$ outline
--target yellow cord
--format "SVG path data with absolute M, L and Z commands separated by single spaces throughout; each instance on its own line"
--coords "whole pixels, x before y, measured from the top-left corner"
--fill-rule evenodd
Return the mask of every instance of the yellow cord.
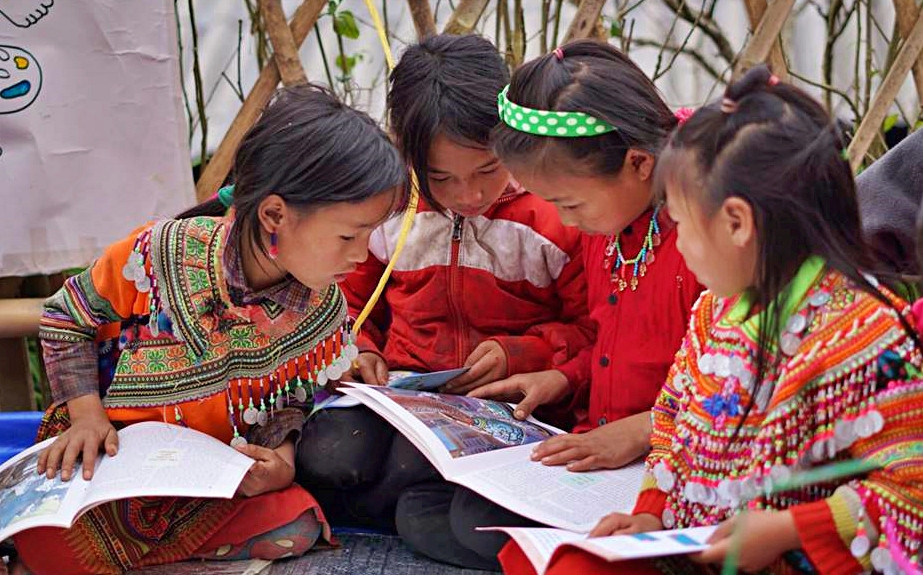
M 412 169 L 410 173 L 411 181 L 411 192 L 408 204 L 402 220 L 402 225 L 394 251 L 373 293 L 352 327 L 352 334 L 358 335 L 362 325 L 369 315 L 383 292 L 394 266 L 404 246 L 415 216 L 419 200 L 419 187 L 416 175 Z M 381 43 L 388 67 L 389 72 L 394 68 L 394 64 L 388 39 L 377 10 L 371 0 L 364 0 L 370 13 Z

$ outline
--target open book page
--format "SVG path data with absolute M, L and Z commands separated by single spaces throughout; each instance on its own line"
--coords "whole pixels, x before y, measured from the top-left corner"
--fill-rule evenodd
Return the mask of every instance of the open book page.
M 554 427 L 543 424 L 531 418 L 523 422 L 513 417 L 513 406 L 505 403 L 462 396 L 357 384 L 350 384 L 352 388 L 342 388 L 343 392 L 358 399 L 383 416 L 408 438 L 417 437 L 424 445 L 414 444 L 425 453 L 430 452 L 430 461 L 438 460 L 437 468 L 449 479 L 457 465 L 453 461 L 480 454 L 541 441 L 562 432 Z
M 435 390 L 468 371 L 468 367 L 460 368 L 428 373 L 421 373 L 403 370 L 390 371 L 387 386 L 392 388 L 431 391 Z M 348 395 L 316 393 L 316 398 L 320 398 L 316 403 L 312 412 L 330 408 L 346 408 L 361 405 L 359 400 Z M 352 382 L 342 382 L 345 384 L 356 385 Z
M 531 447 L 527 446 L 477 457 L 483 466 L 479 469 L 473 466 L 451 479 L 518 514 L 547 525 L 578 532 L 589 532 L 603 516 L 615 512 L 631 513 L 639 492 L 643 474 L 643 464 L 636 463 L 620 469 L 585 472 L 570 472 L 563 466 L 547 466 L 530 459 Z M 502 461 L 496 456 L 501 453 L 505 456 Z M 496 461 L 487 461 L 490 456 Z M 466 460 L 465 464 L 475 464 Z
M 519 421 L 512 417 L 513 407 L 508 404 L 459 396 L 406 391 L 369 386 L 343 388 L 344 393 L 357 398 L 392 424 L 420 450 L 446 479 L 460 484 L 516 513 L 545 524 L 574 531 L 587 532 L 606 514 L 618 511 L 630 513 L 640 489 L 643 466 L 635 464 L 624 469 L 577 473 L 531 461 L 532 444 L 563 432 L 533 420 Z
M 539 575 L 544 574 L 555 555 L 568 546 L 579 548 L 611 562 L 625 560 L 641 559 L 695 553 L 708 548 L 707 540 L 718 526 L 700 527 L 596 538 L 588 538 L 584 535 L 563 530 L 542 528 L 515 528 L 493 527 L 486 529 L 506 532 L 518 544 L 528 558 Z
M 54 479 L 48 480 L 36 471 L 37 462 L 40 451 L 52 443 L 55 438 L 51 438 L 24 451 L 0 466 L 0 542 L 20 531 L 39 526 L 68 527 L 81 507 L 88 483 L 82 479 L 82 468 L 78 465 L 75 470 L 73 480 L 64 483 L 58 473 Z
M 143 422 L 126 427 L 119 432 L 119 453 L 113 458 L 103 456 L 85 497 L 85 509 L 111 500 L 145 496 L 164 496 L 232 498 L 253 460 L 233 448 L 206 434 L 181 426 L 158 422 Z

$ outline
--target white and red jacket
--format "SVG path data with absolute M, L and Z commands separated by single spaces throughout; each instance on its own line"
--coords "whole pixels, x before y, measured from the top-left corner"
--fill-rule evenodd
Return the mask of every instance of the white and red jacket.
M 593 342 L 595 331 L 587 312 L 586 280 L 583 271 L 579 231 L 562 225 L 553 205 L 512 185 L 484 215 L 469 218 L 438 212 L 422 204 L 381 299 L 364 325 L 358 342 L 361 350 L 378 352 L 385 358 L 390 369 L 406 369 L 425 372 L 460 367 L 476 346 L 487 339 L 501 344 L 508 358 L 508 375 L 558 367 Z M 369 258 L 341 284 L 353 315 L 357 315 L 368 301 L 394 251 L 402 221 L 396 217 L 372 232 Z

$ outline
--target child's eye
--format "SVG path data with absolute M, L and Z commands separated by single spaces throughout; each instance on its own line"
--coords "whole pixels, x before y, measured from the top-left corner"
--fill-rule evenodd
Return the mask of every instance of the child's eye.
M 357 238 L 354 236 L 347 236 L 341 235 L 340 238 L 341 240 L 346 241 L 351 241 Z
M 450 177 L 430 177 L 431 182 L 442 183 L 449 181 Z
M 577 209 L 580 206 L 578 205 L 571 205 L 567 206 L 561 206 L 559 207 L 563 210 L 569 211 Z
M 493 173 L 497 171 L 499 167 L 499 165 L 497 165 L 493 167 L 485 170 L 480 171 L 479 173 L 483 175 L 488 175 Z

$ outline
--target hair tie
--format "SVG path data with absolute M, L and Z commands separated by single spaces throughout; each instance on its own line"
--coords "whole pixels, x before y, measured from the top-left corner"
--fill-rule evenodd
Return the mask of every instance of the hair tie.
M 769 86 L 776 86 L 780 81 L 779 77 L 773 74 L 768 78 L 767 82 Z
M 732 114 L 736 112 L 738 108 L 738 102 L 729 97 L 724 97 L 721 102 L 720 111 L 725 114 Z
M 563 62 L 564 57 L 564 53 L 562 48 L 560 47 L 556 47 L 553 51 L 554 56 L 556 57 L 558 61 L 562 61 Z

